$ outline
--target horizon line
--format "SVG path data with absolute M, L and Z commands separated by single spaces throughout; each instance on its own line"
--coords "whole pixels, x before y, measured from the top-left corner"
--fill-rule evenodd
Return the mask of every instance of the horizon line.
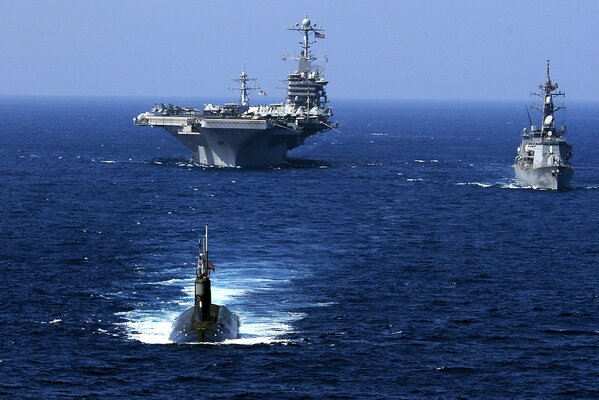
M 194 98 L 200 101 L 205 101 L 209 99 L 214 99 L 214 101 L 226 101 L 231 99 L 225 96 L 221 97 L 217 96 L 201 97 L 194 95 L 125 95 L 103 94 L 0 94 L 0 98 L 76 98 L 99 99 L 106 98 L 115 99 L 119 98 L 126 99 L 147 99 L 154 98 L 156 102 L 161 102 L 160 98 L 183 99 L 189 99 Z M 389 101 L 430 102 L 447 102 L 451 101 L 462 102 L 531 102 L 525 98 L 519 99 L 510 98 L 502 99 L 474 98 L 399 98 L 367 97 L 362 98 L 352 97 L 340 97 L 328 103 L 333 104 L 337 101 L 356 101 L 379 102 Z M 569 98 L 568 103 L 591 102 L 599 102 L 599 99 L 573 99 Z M 283 101 L 262 102 L 254 104 L 263 104 L 267 103 L 271 104 L 282 103 Z

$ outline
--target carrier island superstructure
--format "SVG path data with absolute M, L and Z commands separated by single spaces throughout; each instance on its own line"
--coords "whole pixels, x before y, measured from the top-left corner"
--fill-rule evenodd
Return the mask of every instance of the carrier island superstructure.
M 311 39 L 324 38 L 323 28 L 312 23 L 307 15 L 302 21 L 288 29 L 301 33 L 303 38 L 301 55 L 295 58 L 298 62 L 297 70 L 290 73 L 287 78 L 287 93 L 285 102 L 275 104 L 252 106 L 249 101 L 249 93 L 253 88 L 248 85 L 251 80 L 243 67 L 240 77 L 236 79 L 240 84 L 240 102 L 221 105 L 208 104 L 202 109 L 161 104 L 157 104 L 151 111 L 140 114 L 133 120 L 136 125 L 163 128 L 192 150 L 194 162 L 201 165 L 232 167 L 255 167 L 285 164 L 287 151 L 303 144 L 306 138 L 319 132 L 326 131 L 337 125 L 329 120 L 333 114 L 328 102 L 325 87 L 328 82 L 324 77 L 321 69 L 312 64 L 316 59 L 310 51 L 310 46 L 316 42 Z
M 532 93 L 543 99 L 543 108 L 532 107 L 542 112 L 541 126 L 537 127 L 533 124 L 529 113 L 530 131 L 525 127 L 522 132 L 522 139 L 515 161 L 514 167 L 517 180 L 520 184 L 537 189 L 543 189 L 562 190 L 568 188 L 573 175 L 574 169 L 569 161 L 572 155 L 572 146 L 562 137 L 566 132 L 566 126 L 562 123 L 558 129 L 555 122 L 554 113 L 563 107 L 554 105 L 554 98 L 565 94 L 561 92 L 556 92 L 558 84 L 551 81 L 550 72 L 550 61 L 547 60 L 546 82 L 539 85 L 540 93 Z

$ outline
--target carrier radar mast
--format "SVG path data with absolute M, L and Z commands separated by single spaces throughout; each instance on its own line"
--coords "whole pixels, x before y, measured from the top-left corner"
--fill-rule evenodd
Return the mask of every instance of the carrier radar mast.
M 250 87 L 246 84 L 251 81 L 256 81 L 256 78 L 249 78 L 245 70 L 245 63 L 242 66 L 242 71 L 239 78 L 232 79 L 233 81 L 241 83 L 239 88 L 229 88 L 229 90 L 236 90 L 240 91 L 240 106 L 245 108 L 249 106 L 249 91 L 260 89 L 257 87 Z
M 310 33 L 312 33 L 319 38 L 324 38 L 324 36 L 321 32 L 325 31 L 325 29 L 314 24 L 312 24 L 306 13 L 305 16 L 301 23 L 297 23 L 287 30 L 294 30 L 303 34 L 303 42 L 299 42 L 302 46 L 302 52 L 299 58 L 295 58 L 299 61 L 299 66 L 298 71 L 302 72 L 311 71 L 311 62 L 316 60 L 310 52 L 310 44 L 314 44 L 315 42 L 310 42 Z

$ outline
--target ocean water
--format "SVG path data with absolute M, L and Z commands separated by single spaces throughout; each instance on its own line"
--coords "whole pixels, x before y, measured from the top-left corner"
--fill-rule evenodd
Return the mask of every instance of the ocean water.
M 292 153 L 290 166 L 259 169 L 206 168 L 190 165 L 190 152 L 163 130 L 135 127 L 130 119 L 159 99 L 0 98 L 0 394 L 7 397 L 160 398 L 594 398 L 599 397 L 599 215 L 599 104 L 572 103 L 566 113 L 576 169 L 571 190 L 563 192 L 536 191 L 514 185 L 512 165 L 521 129 L 528 124 L 523 102 L 334 102 L 341 131 L 316 135 Z M 205 222 L 211 226 L 211 257 L 217 268 L 213 281 L 215 301 L 226 304 L 241 319 L 240 338 L 219 344 L 176 345 L 168 342 L 170 324 L 192 301 L 194 255 Z

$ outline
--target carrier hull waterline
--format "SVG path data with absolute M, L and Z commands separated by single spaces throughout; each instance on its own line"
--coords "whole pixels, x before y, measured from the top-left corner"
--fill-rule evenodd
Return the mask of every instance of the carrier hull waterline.
M 328 107 L 325 86 L 329 83 L 322 74 L 322 69 L 311 65 L 316 58 L 310 53 L 311 37 L 323 39 L 322 28 L 312 23 L 306 16 L 302 22 L 288 29 L 300 32 L 303 37 L 302 53 L 296 59 L 299 67 L 287 76 L 287 96 L 284 102 L 268 105 L 250 106 L 248 93 L 258 88 L 250 87 L 249 83 L 254 80 L 247 76 L 244 65 L 239 78 L 233 80 L 240 82 L 240 102 L 221 105 L 208 104 L 202 109 L 161 104 L 156 104 L 152 110 L 138 115 L 133 121 L 137 125 L 163 128 L 180 141 L 192 151 L 193 162 L 201 165 L 225 167 L 261 167 L 285 164 L 288 151 L 302 145 L 307 137 L 336 128 L 336 123 L 329 120 L 333 114 L 332 109 Z M 260 94 L 267 95 L 261 89 Z
M 260 120 L 234 119 L 207 119 L 180 117 L 165 117 L 142 114 L 136 118 L 136 125 L 158 126 L 162 127 L 192 151 L 193 162 L 202 165 L 225 167 L 255 167 L 284 164 L 286 160 L 287 151 L 303 144 L 305 137 L 301 132 L 288 127 L 284 128 L 277 125 L 270 121 Z
M 172 331 L 169 338 L 172 342 L 179 343 L 220 342 L 229 339 L 234 339 L 238 337 L 238 330 L 239 322 L 237 316 L 222 305 L 212 304 L 210 271 L 214 271 L 214 265 L 208 261 L 208 226 L 206 230 L 204 238 L 200 243 L 196 266 L 196 277 L 194 287 L 194 305 L 180 314 L 174 322 Z
M 559 128 L 556 127 L 554 113 L 564 107 L 554 105 L 554 98 L 565 95 L 561 92 L 556 92 L 559 84 L 551 82 L 549 60 L 547 60 L 547 73 L 545 82 L 539 85 L 541 92 L 531 94 L 543 98 L 543 107 L 530 107 L 543 113 L 541 127 L 533 125 L 529 112 L 530 128 L 523 129 L 521 143 L 517 150 L 517 154 L 514 165 L 516 178 L 519 184 L 536 189 L 563 190 L 569 188 L 572 177 L 574 173 L 574 169 L 570 163 L 572 155 L 572 146 L 563 137 L 567 131 L 563 121 Z

